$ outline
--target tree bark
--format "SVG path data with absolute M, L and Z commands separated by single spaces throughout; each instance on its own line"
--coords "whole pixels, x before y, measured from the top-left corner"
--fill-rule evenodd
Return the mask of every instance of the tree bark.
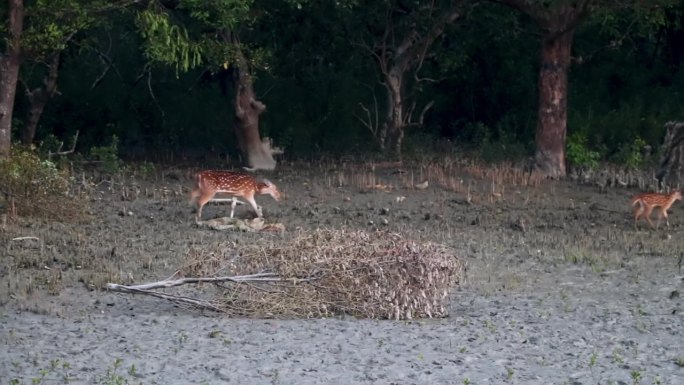
M 21 62 L 21 47 L 20 42 L 23 31 L 24 14 L 24 5 L 23 0 L 9 0 L 8 9 L 7 22 L 8 38 L 5 51 L 0 57 L 0 159 L 9 157 L 11 145 L 12 118 L 16 93 L 16 89 Z
M 434 20 L 429 29 L 421 34 L 417 25 L 411 25 L 405 32 L 400 43 L 395 46 L 394 41 L 394 33 L 398 27 L 390 15 L 387 19 L 383 40 L 380 42 L 378 52 L 372 52 L 379 64 L 387 97 L 387 111 L 382 125 L 378 131 L 377 141 L 382 151 L 391 151 L 400 158 L 406 129 L 411 126 L 417 126 L 422 125 L 423 116 L 432 103 L 430 101 L 418 120 L 413 120 L 412 114 L 415 107 L 415 99 L 412 104 L 410 98 L 405 95 L 416 88 L 418 83 L 425 80 L 417 78 L 421 65 L 431 46 L 444 32 L 447 26 L 457 20 L 461 15 L 461 3 L 443 12 L 441 17 Z M 409 79 L 412 70 L 414 77 Z M 390 8 L 389 14 L 393 13 Z
M 265 104 L 256 99 L 251 73 L 246 59 L 238 46 L 237 53 L 237 59 L 233 69 L 234 83 L 236 87 L 235 104 L 235 131 L 237 138 L 239 147 L 246 160 L 247 168 L 254 169 L 272 170 L 276 167 L 276 162 L 273 157 L 273 152 L 270 146 L 270 141 L 265 138 L 262 142 L 259 131 L 259 116 L 266 108 Z
M 538 119 L 536 131 L 536 148 L 535 161 L 537 166 L 544 175 L 554 178 L 560 178 L 566 176 L 565 157 L 565 148 L 567 125 L 567 112 L 568 74 L 571 57 L 571 50 L 574 32 L 572 30 L 543 40 L 541 50 L 541 61 L 538 78 Z
M 661 187 L 667 186 L 674 187 L 682 186 L 684 179 L 684 122 L 668 122 L 665 124 L 666 130 L 666 135 L 662 146 L 663 150 L 658 170 L 656 176 Z
M 398 156 L 401 156 L 401 151 L 404 133 L 407 124 L 404 120 L 404 103 L 402 89 L 404 86 L 403 74 L 406 69 L 393 67 L 390 71 L 385 80 L 385 85 L 387 92 L 387 102 L 388 106 L 387 115 L 382 129 L 380 133 L 380 146 L 383 151 L 390 149 Z
M 34 141 L 38 123 L 47 103 L 54 95 L 57 89 L 57 81 L 59 73 L 59 68 L 61 51 L 58 51 L 51 55 L 47 64 L 48 72 L 43 81 L 43 86 L 30 91 L 26 90 L 30 105 L 25 124 L 21 133 L 21 140 L 23 145 L 29 145 Z
M 538 89 L 539 97 L 536 133 L 536 151 L 535 158 L 536 168 L 549 178 L 560 178 L 566 176 L 565 157 L 565 148 L 567 125 L 568 72 L 570 67 L 572 43 L 577 25 L 589 14 L 592 0 L 569 0 L 549 2 L 539 2 L 527 0 L 490 0 L 494 2 L 505 4 L 521 11 L 533 18 L 543 32 L 540 54 L 540 66 L 538 78 Z

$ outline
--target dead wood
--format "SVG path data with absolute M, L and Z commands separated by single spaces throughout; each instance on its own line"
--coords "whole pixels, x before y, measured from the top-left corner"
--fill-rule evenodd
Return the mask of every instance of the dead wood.
M 402 319 L 442 317 L 449 315 L 446 306 L 450 289 L 461 284 L 466 267 L 450 248 L 430 242 L 417 242 L 405 239 L 402 234 L 379 231 L 316 230 L 297 234 L 287 242 L 275 242 L 265 246 L 260 243 L 237 244 L 232 242 L 200 246 L 190 249 L 181 268 L 171 277 L 162 281 L 130 286 L 107 284 L 108 289 L 125 293 L 144 294 L 218 311 L 231 316 L 270 318 L 296 318 L 329 317 L 345 314 L 363 318 Z M 176 296 L 151 290 L 171 288 L 188 284 L 197 284 L 201 294 L 213 295 L 213 299 L 209 300 Z
M 663 188 L 665 186 L 676 187 L 681 186 L 684 175 L 684 122 L 676 122 L 672 121 L 665 124 L 666 130 L 666 135 L 664 139 L 662 155 L 656 177 Z

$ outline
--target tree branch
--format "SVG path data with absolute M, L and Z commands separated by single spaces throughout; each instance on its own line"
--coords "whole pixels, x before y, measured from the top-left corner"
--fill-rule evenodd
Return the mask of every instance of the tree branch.
M 106 283 L 106 289 L 116 292 L 132 294 L 144 294 L 178 303 L 182 303 L 189 304 L 196 307 L 203 308 L 218 312 L 224 312 L 221 308 L 208 301 L 188 297 L 153 291 L 153 289 L 167 288 L 190 284 L 210 283 L 219 284 L 223 282 L 229 282 L 246 284 L 253 283 L 261 283 L 288 282 L 294 285 L 303 282 L 310 282 L 319 279 L 314 276 L 303 278 L 282 278 L 273 273 L 259 273 L 250 275 L 234 276 L 212 277 L 194 277 L 175 279 L 171 279 L 175 274 L 167 279 L 161 281 L 138 285 L 129 286 L 112 283 Z
M 79 130 L 77 130 L 73 138 L 72 146 L 69 150 L 61 151 L 64 143 L 64 141 L 61 141 L 59 147 L 56 152 L 53 152 L 49 151 L 48 154 L 48 158 L 50 158 L 55 155 L 67 155 L 74 152 L 77 142 L 79 134 Z

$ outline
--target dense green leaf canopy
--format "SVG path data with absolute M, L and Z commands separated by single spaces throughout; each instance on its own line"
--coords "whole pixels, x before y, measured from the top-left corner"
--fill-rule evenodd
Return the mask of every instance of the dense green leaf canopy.
M 120 138 L 121 155 L 159 157 L 214 153 L 234 153 L 231 99 L 234 91 L 228 71 L 234 60 L 234 44 L 240 44 L 254 68 L 256 92 L 268 107 L 261 119 L 261 130 L 294 157 L 324 152 L 345 153 L 377 150 L 369 130 L 357 120 L 361 104 L 381 112 L 385 107 L 380 72 L 373 56 L 390 17 L 396 22 L 389 38 L 398 38 L 402 28 L 427 29 L 430 12 L 444 12 L 457 1 L 414 2 L 407 1 L 215 0 L 149 0 L 143 1 L 41 0 L 28 1 L 23 48 L 26 60 L 21 70 L 20 84 L 39 84 L 44 72 L 34 65 L 55 49 L 64 51 L 57 95 L 50 101 L 40 122 L 37 142 L 50 135 L 65 138 L 80 130 L 79 148 L 85 151 L 92 146 L 107 144 L 114 133 Z M 585 19 L 577 26 L 569 75 L 568 132 L 602 157 L 615 160 L 638 139 L 655 146 L 661 140 L 664 121 L 683 119 L 680 90 L 684 88 L 684 31 L 681 26 L 683 2 L 502 0 L 469 2 L 462 19 L 448 28 L 434 44 L 412 77 L 431 80 L 412 91 L 417 101 L 435 101 L 422 126 L 409 129 L 405 151 L 423 150 L 448 139 L 455 148 L 474 150 L 486 158 L 528 156 L 534 148 L 535 123 L 540 25 L 536 20 L 554 7 L 588 5 Z M 15 130 L 19 130 L 28 102 L 20 91 L 15 106 Z M 6 28 L 1 30 L 4 44 L 8 44 Z M 6 18 L 7 6 L 3 3 L 0 12 Z

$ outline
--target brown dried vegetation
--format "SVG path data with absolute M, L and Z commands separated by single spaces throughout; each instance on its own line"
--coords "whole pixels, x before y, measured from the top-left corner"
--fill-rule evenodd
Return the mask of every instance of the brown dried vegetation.
M 73 189 L 69 172 L 58 168 L 56 164 L 48 160 L 41 160 L 33 150 L 14 149 L 10 158 L 0 160 L 0 209 L 4 206 L 9 216 L 14 218 L 18 216 L 73 221 L 84 218 L 87 198 L 80 188 Z
M 302 232 L 284 244 L 267 246 L 247 245 L 238 249 L 232 245 L 221 245 L 210 248 L 193 248 L 189 252 L 180 275 L 210 277 L 221 275 L 240 275 L 267 272 L 273 273 L 272 278 L 246 283 L 231 283 L 220 288 L 215 305 L 231 315 L 257 317 L 328 317 L 342 314 L 371 318 L 409 319 L 424 317 L 441 317 L 447 315 L 446 305 L 449 290 L 463 281 L 464 265 L 449 248 L 429 242 L 421 243 L 413 242 L 396 233 L 334 230 L 316 230 L 308 233 Z

